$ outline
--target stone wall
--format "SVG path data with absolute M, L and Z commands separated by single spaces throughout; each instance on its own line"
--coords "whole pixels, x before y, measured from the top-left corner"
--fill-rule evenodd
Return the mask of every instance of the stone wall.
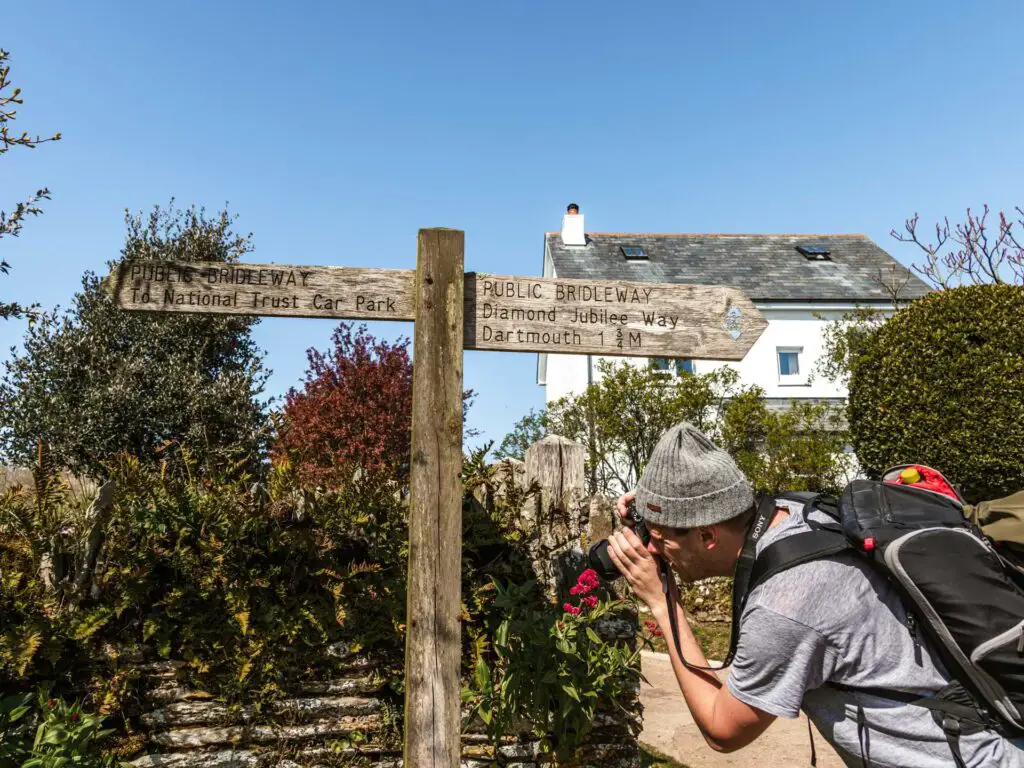
M 392 697 L 383 694 L 384 679 L 378 676 L 371 660 L 358 654 L 346 657 L 338 678 L 297 686 L 292 696 L 259 710 L 249 707 L 229 708 L 202 691 L 184 685 L 177 679 L 182 663 L 168 662 L 145 665 L 141 670 L 146 681 L 144 698 L 152 708 L 141 719 L 148 741 L 147 754 L 128 761 L 130 768 L 300 768 L 364 765 L 368 768 L 398 768 L 402 763 L 402 746 L 396 726 L 397 706 Z M 583 748 L 572 764 L 600 766 L 604 768 L 635 768 L 640 764 L 636 737 L 640 727 L 639 714 L 626 718 L 602 714 L 590 744 Z M 462 766 L 468 768 L 503 766 L 510 768 L 535 768 L 548 761 L 540 755 L 539 743 L 528 734 L 506 736 L 496 748 L 477 723 L 463 733 Z

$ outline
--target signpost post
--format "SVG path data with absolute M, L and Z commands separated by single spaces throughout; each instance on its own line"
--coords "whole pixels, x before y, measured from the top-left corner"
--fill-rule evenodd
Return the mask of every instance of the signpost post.
M 718 286 L 577 280 L 463 273 L 463 232 L 449 229 L 424 229 L 419 231 L 416 271 L 340 267 L 145 261 L 122 263 L 111 279 L 113 292 L 120 307 L 135 311 L 237 314 L 271 316 L 415 321 L 406 667 L 405 766 L 415 768 L 457 768 L 460 762 L 459 683 L 461 588 L 461 500 L 463 349 L 615 356 L 741 360 L 768 324 L 750 300 L 736 289 Z

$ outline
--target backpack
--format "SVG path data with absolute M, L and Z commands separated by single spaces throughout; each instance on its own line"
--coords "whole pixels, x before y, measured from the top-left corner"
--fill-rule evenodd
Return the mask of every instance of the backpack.
M 924 634 L 955 682 L 933 696 L 925 697 L 897 690 L 856 688 L 830 683 L 833 688 L 864 693 L 929 708 L 946 735 L 957 766 L 964 766 L 959 747 L 959 734 L 991 729 L 1010 739 L 1024 735 L 1024 573 L 1004 558 L 966 514 L 960 494 L 895 482 L 888 472 L 889 481 L 854 480 L 838 498 L 810 493 L 781 493 L 761 500 L 736 572 L 733 609 L 734 626 L 729 658 L 735 653 L 739 621 L 749 591 L 773 575 L 804 562 L 845 552 L 855 552 L 893 584 L 908 610 L 908 632 Z M 803 502 L 805 512 L 820 510 L 834 521 L 824 525 L 808 520 L 812 531 L 783 538 L 756 555 L 756 542 L 774 515 L 777 498 Z
M 1001 555 L 1013 563 L 1019 570 L 1024 570 L 1024 490 L 1004 498 L 982 502 L 975 506 L 964 504 L 964 514 L 973 523 L 992 541 Z

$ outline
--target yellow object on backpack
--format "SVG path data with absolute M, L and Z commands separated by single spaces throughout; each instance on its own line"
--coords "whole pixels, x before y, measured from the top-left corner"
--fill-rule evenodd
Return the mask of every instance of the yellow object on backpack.
M 913 467 L 908 467 L 899 474 L 905 485 L 906 484 L 914 484 L 921 481 L 921 476 L 917 469 Z

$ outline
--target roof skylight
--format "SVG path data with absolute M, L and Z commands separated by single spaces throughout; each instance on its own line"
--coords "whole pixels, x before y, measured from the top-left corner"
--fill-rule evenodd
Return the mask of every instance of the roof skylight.
M 650 260 L 644 248 L 639 246 L 620 246 L 621 250 L 625 259 L 628 261 L 643 261 Z
M 808 260 L 827 261 L 831 260 L 830 252 L 826 246 L 815 244 L 802 244 L 796 246 L 796 250 L 806 257 Z

